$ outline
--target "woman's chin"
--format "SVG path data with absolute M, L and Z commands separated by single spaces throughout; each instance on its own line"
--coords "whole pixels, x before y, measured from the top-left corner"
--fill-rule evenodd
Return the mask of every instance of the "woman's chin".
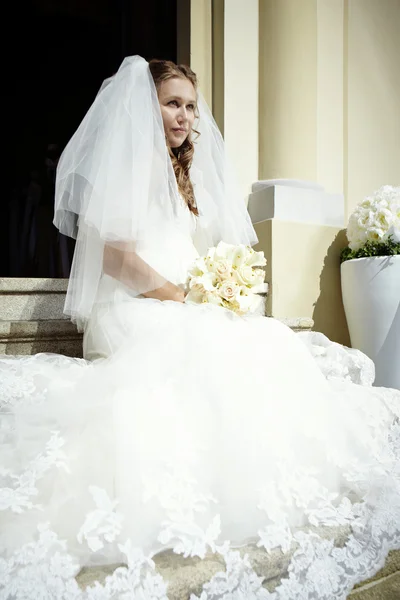
M 187 137 L 177 136 L 170 136 L 168 140 L 170 147 L 174 149 L 179 148 L 184 142 L 186 138 Z

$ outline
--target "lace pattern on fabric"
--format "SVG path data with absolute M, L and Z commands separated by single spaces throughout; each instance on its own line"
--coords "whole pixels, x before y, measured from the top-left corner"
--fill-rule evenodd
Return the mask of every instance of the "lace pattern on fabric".
M 352 500 L 344 496 L 337 503 L 312 472 L 292 472 L 289 464 L 281 463 L 281 481 L 261 485 L 259 507 L 266 514 L 266 525 L 258 534 L 257 546 L 269 553 L 278 548 L 288 556 L 288 571 L 273 590 L 245 552 L 233 548 L 229 541 L 220 541 L 221 518 L 218 512 L 218 500 L 201 492 L 190 472 L 166 466 L 163 477 L 149 475 L 144 501 L 156 501 L 164 514 L 158 537 L 161 548 L 170 548 L 184 557 L 203 557 L 214 552 L 223 558 L 225 566 L 206 583 L 199 595 L 191 594 L 191 600 L 315 600 L 345 599 L 354 584 L 371 576 L 382 566 L 390 549 L 400 548 L 400 407 L 392 390 L 380 390 L 380 412 L 392 411 L 393 422 L 385 437 L 378 440 L 372 454 L 375 459 L 374 468 L 381 481 L 379 492 L 364 493 L 368 466 L 355 463 L 345 476 L 359 485 L 360 499 Z M 47 522 L 40 522 L 40 501 L 36 502 L 41 481 L 53 470 L 68 470 L 68 457 L 63 449 L 64 441 L 57 432 L 49 432 L 47 446 L 20 472 L 12 472 L 6 468 L 1 469 L 0 508 L 6 520 L 9 512 L 22 515 L 35 510 L 39 517 L 35 539 L 23 544 L 9 556 L 6 552 L 0 560 L 1 598 L 16 599 L 35 598 L 69 600 L 167 600 L 168 584 L 156 570 L 154 559 L 123 536 L 123 515 L 119 511 L 118 501 L 110 498 L 105 491 L 93 485 L 90 489 L 93 507 L 76 533 L 77 541 L 94 553 L 108 544 L 117 543 L 126 564 L 115 569 L 104 583 L 97 582 L 82 590 L 76 579 L 81 567 L 69 552 L 66 542 L 58 537 Z M 34 370 L 38 361 L 85 367 L 85 362 L 66 357 L 19 358 L 0 359 L 0 372 L 2 383 L 2 443 L 6 446 L 12 442 L 12 409 L 20 405 L 41 402 L 47 390 L 40 388 L 40 374 Z M 334 359 L 330 353 L 321 367 L 327 376 L 342 382 L 352 378 L 367 385 L 371 384 L 369 363 L 354 353 L 345 354 L 340 349 Z M 286 507 L 289 511 L 292 504 L 303 507 L 308 523 L 298 529 L 288 526 L 282 498 L 286 498 Z M 347 532 L 345 544 L 336 546 L 334 539 L 326 539 L 320 534 L 343 525 Z M 212 506 L 215 515 L 205 526 L 197 518 Z M 313 354 L 322 357 L 324 344 L 315 345 L 304 339 Z M 347 373 L 337 364 L 347 360 Z M 25 377 L 18 377 L 24 365 Z M 340 465 L 340 451 L 335 458 Z

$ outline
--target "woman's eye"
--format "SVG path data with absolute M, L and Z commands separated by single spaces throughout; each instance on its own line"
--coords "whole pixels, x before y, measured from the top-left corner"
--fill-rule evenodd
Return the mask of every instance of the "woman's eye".
M 192 104 L 190 104 L 186 107 L 190 110 L 194 110 L 194 105 Z
M 172 105 L 173 105 L 177 107 L 178 107 L 178 104 L 176 100 L 173 100 L 171 101 L 167 104 Z

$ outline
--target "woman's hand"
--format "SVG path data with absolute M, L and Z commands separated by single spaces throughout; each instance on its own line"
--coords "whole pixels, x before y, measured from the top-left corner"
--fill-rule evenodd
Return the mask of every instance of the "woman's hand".
M 176 285 L 177 290 L 176 291 L 176 297 L 175 301 L 183 303 L 185 302 L 186 293 L 180 288 L 177 286 Z
M 180 287 L 170 282 L 166 282 L 163 286 L 157 289 L 143 294 L 146 298 L 150 298 L 157 299 L 163 301 L 173 301 L 177 302 L 184 303 L 185 298 L 186 294 Z

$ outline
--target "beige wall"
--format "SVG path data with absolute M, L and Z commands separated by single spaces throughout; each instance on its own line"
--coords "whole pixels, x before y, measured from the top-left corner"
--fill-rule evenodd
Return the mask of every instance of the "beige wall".
M 197 74 L 202 93 L 209 106 L 212 106 L 212 0 L 190 0 L 190 65 Z M 179 2 L 189 4 L 189 0 L 179 0 Z M 184 6 L 183 11 L 188 10 Z
M 349 211 L 353 209 L 356 203 L 365 195 L 384 184 L 400 185 L 400 0 L 347 0 L 347 15 L 347 65 L 345 76 L 347 108 L 345 134 L 346 152 L 346 167 L 345 190 Z
M 344 193 L 346 205 L 346 220 L 355 205 L 362 197 L 385 183 L 400 184 L 400 0 L 260 0 L 260 178 L 296 178 L 317 181 L 329 192 Z M 314 318 L 316 328 L 338 342 L 350 343 L 341 300 L 339 254 L 346 242 L 344 231 L 323 226 L 273 221 L 257 224 L 261 246 L 270 260 L 268 273 L 271 283 L 270 313 L 276 316 L 310 316 Z
M 343 193 L 344 187 L 344 47 L 344 21 L 345 13 L 344 0 L 318 0 L 316 5 L 317 11 L 317 87 L 316 91 L 317 97 L 316 133 L 317 137 L 316 149 L 317 153 L 316 161 L 317 167 L 316 180 L 324 185 L 327 191 L 333 193 Z
M 323 333 L 334 341 L 349 345 L 349 337 L 341 297 L 339 262 L 339 253 L 344 244 L 344 232 L 334 227 L 302 223 L 286 222 L 274 219 L 257 223 L 256 229 L 259 240 L 258 248 L 263 250 L 267 259 L 266 277 L 270 285 L 270 292 L 267 302 L 267 314 L 277 317 L 311 317 L 314 321 L 314 329 Z
M 260 46 L 259 66 L 260 72 L 260 102 L 259 111 L 260 145 L 259 179 L 282 178 L 299 178 L 316 181 L 316 174 L 317 47 L 316 0 L 260 0 L 260 13 L 259 24 Z
M 260 178 L 282 177 L 308 179 L 319 182 L 330 192 L 344 192 L 347 204 L 347 216 L 361 198 L 385 183 L 400 184 L 400 0 L 260 0 Z
M 400 0 L 226 0 L 191 0 L 191 64 L 197 71 L 219 124 L 223 131 L 245 196 L 254 180 L 281 177 L 317 181 L 330 193 L 344 193 L 347 207 L 346 217 L 362 197 L 385 183 L 400 184 Z M 348 335 L 341 301 L 339 267 L 339 251 L 346 244 L 343 231 L 329 227 L 271 220 L 256 225 L 261 245 L 269 261 L 267 275 L 271 283 L 270 314 L 280 317 L 313 316 L 316 328 L 338 341 L 348 344 Z
M 214 107 L 220 125 L 224 132 L 243 190 L 248 190 L 254 179 L 278 177 L 309 179 L 321 183 L 330 192 L 344 192 L 349 212 L 363 196 L 385 183 L 400 184 L 400 0 L 248 0 L 191 0 L 189 10 L 189 0 L 178 0 L 178 44 L 181 57 L 188 54 L 187 16 L 190 11 L 190 61 L 199 76 L 203 93 L 210 105 Z M 258 154 L 259 169 L 255 166 Z

